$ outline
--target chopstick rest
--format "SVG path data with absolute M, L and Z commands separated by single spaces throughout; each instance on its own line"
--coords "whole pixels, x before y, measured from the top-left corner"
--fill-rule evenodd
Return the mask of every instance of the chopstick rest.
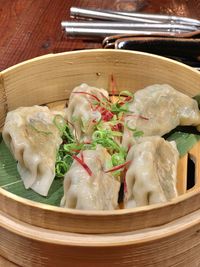
M 115 48 L 118 49 L 123 49 L 134 50 L 152 53 L 160 55 L 169 56 L 184 57 L 196 59 L 200 56 L 200 39 L 173 38 L 155 37 L 134 37 L 132 38 L 121 38 L 116 40 L 115 43 Z
M 199 70 L 200 68 L 200 39 L 175 38 L 153 37 L 127 37 L 125 38 L 114 39 L 105 45 L 104 44 L 104 48 L 110 48 L 130 50 L 145 52 L 163 56 L 176 60 L 182 63 L 186 64 Z
M 146 37 L 144 38 L 152 37 L 156 37 L 173 38 L 192 38 L 197 39 L 195 38 L 200 38 L 200 30 L 196 31 L 183 33 L 172 33 L 174 32 L 157 33 L 153 32 L 148 34 L 142 34 L 138 33 L 134 34 L 124 34 L 108 36 L 102 41 L 102 46 L 105 48 L 107 48 L 108 45 L 109 47 L 112 42 L 112 45 L 115 41 L 121 38 L 141 37 Z

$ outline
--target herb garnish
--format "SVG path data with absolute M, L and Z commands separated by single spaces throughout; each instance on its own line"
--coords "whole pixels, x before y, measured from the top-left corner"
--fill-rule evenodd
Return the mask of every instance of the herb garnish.
M 83 123 L 83 127 L 82 131 L 86 132 L 91 123 L 93 124 L 93 133 L 90 139 L 85 142 L 82 140 L 77 140 L 71 131 L 69 125 L 70 123 L 65 121 L 63 117 L 57 114 L 54 119 L 54 123 L 59 130 L 61 134 L 63 141 L 57 154 L 57 159 L 55 168 L 57 177 L 63 177 L 70 167 L 73 161 L 76 160 L 88 173 L 91 177 L 92 172 L 91 170 L 84 161 L 83 156 L 79 157 L 78 154 L 85 150 L 95 150 L 98 145 L 102 145 L 108 152 L 111 156 L 111 164 L 112 168 L 108 170 L 103 170 L 107 173 L 113 171 L 115 176 L 120 174 L 120 170 L 124 169 L 129 162 L 126 162 L 127 150 L 120 145 L 123 129 L 125 127 L 132 131 L 135 138 L 143 135 L 143 132 L 136 129 L 133 129 L 124 123 L 124 117 L 130 113 L 128 105 L 134 98 L 134 94 L 126 90 L 118 94 L 118 98 L 114 99 L 114 94 L 116 94 L 116 83 L 112 74 L 111 79 L 111 91 L 112 97 L 108 98 L 101 92 L 101 98 L 94 94 L 82 91 L 74 92 L 71 93 L 78 94 L 87 95 L 91 110 L 95 112 L 99 112 L 99 119 L 92 119 L 86 123 Z M 147 119 L 146 118 L 141 116 L 141 118 Z

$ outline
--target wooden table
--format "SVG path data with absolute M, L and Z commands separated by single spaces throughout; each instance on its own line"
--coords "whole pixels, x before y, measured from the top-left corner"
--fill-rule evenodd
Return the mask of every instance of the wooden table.
M 0 0 L 0 71 L 25 60 L 38 56 L 51 53 L 55 53 L 80 49 L 101 48 L 101 42 L 77 39 L 70 39 L 65 36 L 61 29 L 60 24 L 61 20 L 69 20 L 69 10 L 71 6 L 97 8 L 109 8 L 114 10 L 133 11 L 137 11 L 153 13 L 174 14 L 182 16 L 186 16 L 200 19 L 200 1 L 196 0 L 125 0 L 112 0 L 108 1 L 96 0 L 84 0 L 80 1 L 76 0 L 72 1 L 68 0 Z M 0 257 L 0 267 L 15 267 L 16 265 Z
M 72 50 L 82 49 L 97 48 L 101 47 L 101 42 L 79 40 L 66 38 L 65 34 L 61 31 L 60 22 L 63 20 L 69 20 L 69 10 L 71 6 L 101 8 L 108 8 L 116 10 L 123 10 L 128 11 L 135 10 L 145 12 L 171 14 L 200 18 L 200 1 L 196 0 L 122 0 L 111 0 L 107 1 L 97 0 L 84 0 L 80 1 L 76 0 L 72 1 L 68 0 L 0 0 L 0 71 L 15 64 L 34 57 L 50 53 L 55 53 Z

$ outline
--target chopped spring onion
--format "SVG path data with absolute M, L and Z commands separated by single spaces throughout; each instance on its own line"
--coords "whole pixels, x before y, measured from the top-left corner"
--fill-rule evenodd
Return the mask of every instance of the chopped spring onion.
M 68 153 L 75 153 L 73 152 L 80 153 L 78 152 L 82 149 L 83 145 L 82 144 L 70 143 L 68 144 L 64 144 L 63 146 L 63 150 Z
M 64 161 L 56 161 L 55 172 L 56 170 L 56 176 L 59 177 L 63 177 L 63 173 L 66 173 L 69 169 L 69 168 L 68 164 Z
M 60 132 L 61 136 L 62 134 L 62 139 L 72 142 L 74 142 L 74 139 L 69 127 L 67 123 L 66 123 L 64 118 L 60 115 L 56 115 L 54 118 L 53 122 Z
M 144 135 L 144 132 L 136 129 L 137 128 L 132 128 L 129 126 L 128 125 L 126 122 L 125 127 L 126 127 L 131 131 L 133 132 L 133 136 L 136 137 L 140 137 Z
M 125 159 L 125 153 L 120 153 L 122 152 L 118 153 L 114 153 L 111 157 L 113 167 L 114 166 L 116 166 L 124 163 Z
M 64 118 L 60 115 L 56 115 L 54 118 L 53 122 L 60 132 L 61 136 L 62 136 L 63 142 L 60 146 L 59 151 L 58 149 L 56 161 L 55 168 L 56 177 L 63 177 L 65 174 L 69 169 L 73 161 L 71 154 L 71 151 L 73 148 L 75 149 L 72 145 L 75 141 L 75 140 L 71 132 L 69 127 Z
M 113 134 L 113 131 L 109 130 L 98 130 L 94 132 L 92 138 L 94 144 L 100 144 L 104 147 L 110 150 L 111 150 L 111 152 L 115 151 L 120 152 L 121 150 L 121 148 L 118 143 L 114 140 L 115 132 Z
M 63 152 L 59 150 L 58 155 L 57 153 L 57 158 L 55 167 L 56 177 L 63 177 L 64 175 L 69 169 L 73 161 L 72 157 L 71 156 L 71 155 L 63 153 Z

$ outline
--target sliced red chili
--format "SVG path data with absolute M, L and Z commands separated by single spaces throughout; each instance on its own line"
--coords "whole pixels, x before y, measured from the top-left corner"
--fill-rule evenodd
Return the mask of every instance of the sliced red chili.
M 76 160 L 86 171 L 89 175 L 90 176 L 92 176 L 92 171 L 91 170 L 85 162 L 81 159 L 74 155 L 72 155 L 72 158 Z
M 83 94 L 88 95 L 92 97 L 99 102 L 101 102 L 99 98 L 96 96 L 90 93 L 86 92 L 78 91 L 80 92 L 73 92 L 71 93 L 78 94 Z
M 119 170 L 123 168 L 132 161 L 128 161 L 124 163 L 114 167 L 104 172 L 107 173 Z
M 120 123 L 117 124 L 112 126 L 112 130 L 114 131 L 118 131 L 121 132 L 123 128 L 123 125 Z

